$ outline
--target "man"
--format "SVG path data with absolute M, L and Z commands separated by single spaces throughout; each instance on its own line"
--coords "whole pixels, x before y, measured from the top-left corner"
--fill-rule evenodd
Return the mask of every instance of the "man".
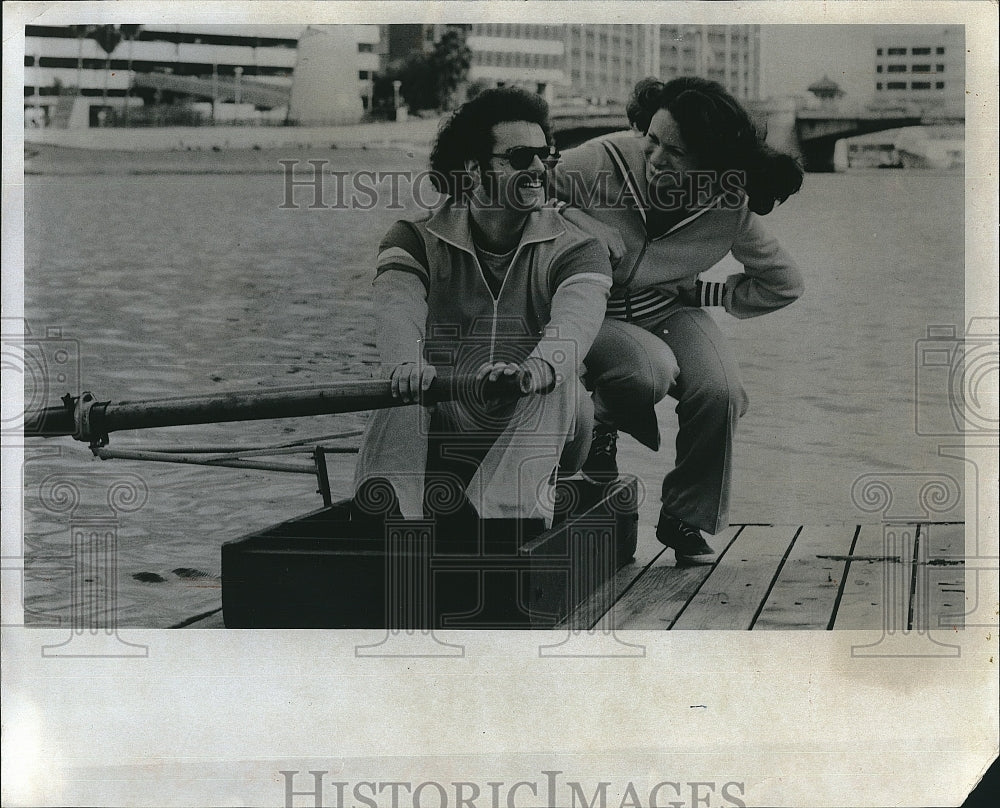
M 456 111 L 439 132 L 430 158 L 436 187 L 450 198 L 428 218 L 415 222 L 397 221 L 380 244 L 373 290 L 377 344 L 384 376 L 390 379 L 394 397 L 415 402 L 441 370 L 477 373 L 480 379 L 492 379 L 527 372 L 534 394 L 510 404 L 464 401 L 377 411 L 371 418 L 356 468 L 357 499 L 362 500 L 366 481 L 385 479 L 394 487 L 402 515 L 410 519 L 471 505 L 481 518 L 541 518 L 551 522 L 554 470 L 576 471 L 586 456 L 592 422 L 592 406 L 579 381 L 579 368 L 601 326 L 612 276 L 606 247 L 545 205 L 545 171 L 553 147 L 546 103 L 539 97 L 515 88 L 488 89 Z

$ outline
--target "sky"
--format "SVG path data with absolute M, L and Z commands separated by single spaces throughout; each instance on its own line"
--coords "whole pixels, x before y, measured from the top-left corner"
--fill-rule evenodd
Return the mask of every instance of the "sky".
M 787 95 L 805 95 L 807 86 L 827 75 L 847 93 L 844 101 L 869 102 L 874 90 L 874 35 L 882 26 L 860 25 L 761 25 L 761 97 Z

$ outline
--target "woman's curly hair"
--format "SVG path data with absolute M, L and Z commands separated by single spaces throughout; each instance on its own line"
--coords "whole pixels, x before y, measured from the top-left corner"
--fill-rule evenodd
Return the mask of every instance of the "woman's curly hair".
M 488 164 L 494 145 L 492 130 L 495 125 L 509 121 L 526 121 L 537 124 L 542 130 L 549 145 L 554 144 L 546 101 L 539 95 L 514 87 L 487 89 L 461 106 L 442 122 L 430 155 L 431 181 L 437 190 L 460 202 L 472 187 L 465 164 L 467 160 L 475 160 L 481 167 Z
M 761 215 L 771 212 L 775 206 L 800 190 L 804 172 L 795 158 L 772 148 L 764 142 L 764 136 L 757 128 L 744 108 L 719 83 L 698 77 L 681 77 L 665 83 L 645 78 L 637 84 L 630 100 L 635 103 L 634 117 L 639 126 L 644 121 L 647 129 L 653 116 L 660 109 L 668 110 L 676 122 L 683 140 L 697 161 L 699 168 L 722 173 L 735 170 L 741 172 L 750 210 Z
M 626 104 L 626 114 L 630 125 L 643 134 L 646 134 L 652 117 L 658 109 L 655 100 L 664 87 L 664 83 L 654 77 L 646 77 L 636 84 Z

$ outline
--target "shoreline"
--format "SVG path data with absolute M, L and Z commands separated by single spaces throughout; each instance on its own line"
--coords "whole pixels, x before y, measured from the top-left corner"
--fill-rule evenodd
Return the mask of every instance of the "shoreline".
M 319 159 L 338 162 L 347 161 L 358 163 L 386 158 L 393 162 L 415 159 L 425 163 L 430 149 L 418 146 L 372 145 L 342 146 L 330 143 L 322 146 L 290 146 L 267 148 L 194 149 L 159 151 L 128 151 L 109 149 L 84 149 L 45 145 L 26 145 L 24 155 L 24 176 L 125 176 L 262 175 L 283 174 L 286 168 L 278 161 L 292 159 L 302 162 Z
M 62 129 L 24 129 L 25 148 L 51 146 L 93 151 L 146 152 L 258 149 L 329 146 L 332 142 L 343 148 L 429 146 L 439 126 L 439 118 L 417 118 L 403 122 L 378 122 L 326 127 L 270 126 L 232 126 Z
M 232 175 L 281 174 L 284 170 L 277 160 L 294 158 L 314 159 L 328 156 L 366 152 L 398 153 L 408 158 L 428 155 L 439 124 L 439 118 L 418 118 L 403 122 L 382 122 L 326 127 L 254 126 L 178 127 L 115 129 L 24 129 L 24 174 L 52 176 L 92 175 Z

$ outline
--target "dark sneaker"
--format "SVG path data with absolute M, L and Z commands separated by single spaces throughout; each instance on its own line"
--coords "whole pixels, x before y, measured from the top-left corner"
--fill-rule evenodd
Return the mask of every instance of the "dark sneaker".
M 674 549 L 676 560 L 679 565 L 713 565 L 717 559 L 717 555 L 703 537 L 698 529 L 676 518 L 666 514 L 661 514 L 656 530 L 656 538 L 667 547 Z
M 617 479 L 619 475 L 616 459 L 618 431 L 606 425 L 598 424 L 593 431 L 592 441 L 588 456 L 581 469 L 581 474 L 593 483 L 600 484 L 607 484 Z

